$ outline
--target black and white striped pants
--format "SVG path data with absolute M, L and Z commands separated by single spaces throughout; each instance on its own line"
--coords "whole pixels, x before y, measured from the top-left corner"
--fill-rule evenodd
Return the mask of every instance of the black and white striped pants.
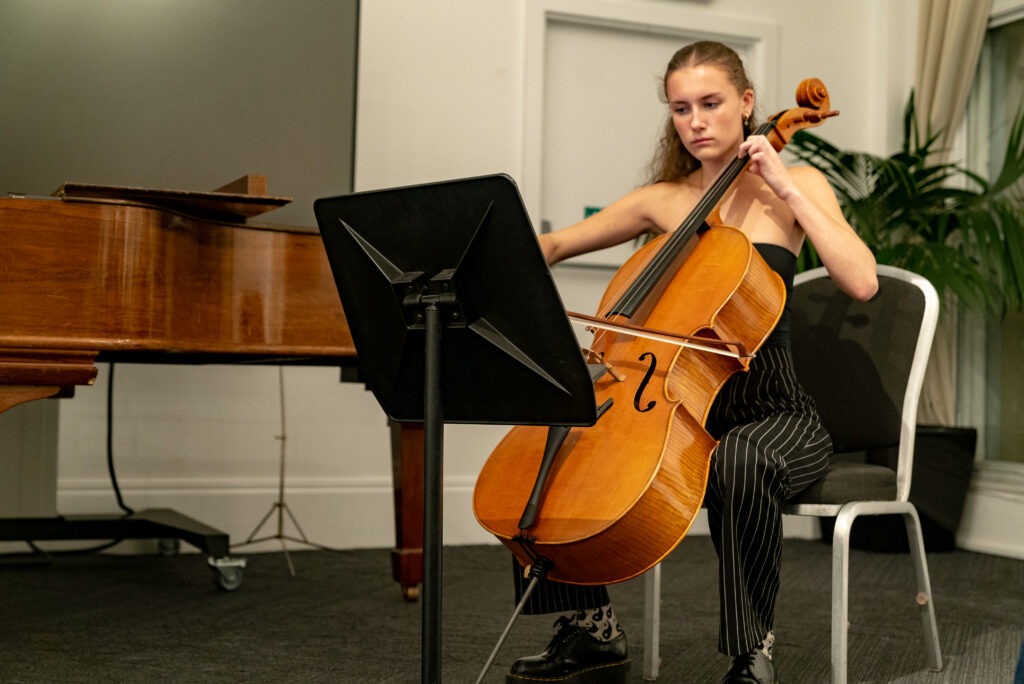
M 796 381 L 789 347 L 763 346 L 745 373 L 737 373 L 728 381 L 713 405 L 705 428 L 720 442 L 713 454 L 705 499 L 711 535 L 719 557 L 720 621 L 719 650 L 732 656 L 745 653 L 760 643 L 773 626 L 775 600 L 779 586 L 782 533 L 781 504 L 825 474 L 832 449 L 831 440 L 821 424 L 813 402 Z M 522 612 L 529 614 L 561 612 L 601 606 L 610 602 L 606 588 L 543 581 L 535 588 Z M 521 570 L 515 562 L 517 603 L 526 585 Z

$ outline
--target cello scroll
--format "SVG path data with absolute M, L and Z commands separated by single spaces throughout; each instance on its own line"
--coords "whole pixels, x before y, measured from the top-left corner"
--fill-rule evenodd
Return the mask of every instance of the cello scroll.
M 773 126 L 773 131 L 767 136 L 776 151 L 780 151 L 789 141 L 794 133 L 803 129 L 819 125 L 827 118 L 838 115 L 840 111 L 831 109 L 829 94 L 823 82 L 816 78 L 802 80 L 797 89 L 796 94 L 797 107 L 782 111 L 771 117 L 769 121 Z

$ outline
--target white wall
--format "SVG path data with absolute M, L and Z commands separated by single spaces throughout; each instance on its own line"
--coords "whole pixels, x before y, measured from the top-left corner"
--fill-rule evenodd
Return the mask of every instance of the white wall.
M 525 13 L 536 0 L 435 0 L 429 3 L 365 0 L 361 3 L 355 189 L 370 189 L 499 172 L 523 181 Z M 279 421 L 277 369 L 117 367 L 115 450 L 126 501 L 134 507 L 170 506 L 229 532 L 234 540 L 243 540 L 276 497 Z M 762 94 L 763 114 L 791 105 L 796 82 L 811 75 L 825 80 L 840 116 L 819 131 L 837 144 L 879 152 L 890 151 L 898 137 L 899 114 L 912 78 L 913 64 L 905 45 L 912 45 L 914 2 L 809 3 L 798 0 L 618 1 L 578 0 L 577 10 L 623 8 L 639 12 L 685 12 L 691 20 L 744 17 L 778 24 L 776 92 Z M 336 370 L 288 369 L 285 373 L 288 442 L 288 501 L 310 539 L 339 547 L 393 545 L 388 437 L 383 415 L 362 387 L 337 383 Z M 104 430 L 106 369 L 95 386 L 60 404 L 59 507 L 63 513 L 115 511 L 105 473 Z M 505 429 L 485 426 L 447 426 L 445 441 L 445 541 L 450 544 L 491 541 L 473 521 L 469 501 L 477 471 Z M 591 310 L 607 273 L 558 268 L 555 274 L 568 308 Z

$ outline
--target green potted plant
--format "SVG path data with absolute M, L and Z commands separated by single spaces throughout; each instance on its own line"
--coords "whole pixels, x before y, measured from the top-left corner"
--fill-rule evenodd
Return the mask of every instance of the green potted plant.
M 1001 171 L 991 181 L 956 162 L 935 162 L 938 134 L 921 134 L 916 123 L 912 94 L 904 111 L 904 138 L 901 150 L 888 157 L 841 150 L 806 130 L 796 133 L 786 149 L 824 173 L 834 188 L 847 219 L 876 255 L 877 262 L 902 267 L 929 278 L 946 304 L 951 298 L 988 317 L 1002 317 L 1009 307 L 1020 309 L 1024 300 L 1024 187 L 1024 110 L 1012 121 Z M 804 267 L 818 266 L 817 257 L 810 248 L 801 255 Z
M 957 162 L 937 161 L 937 134 L 917 128 L 912 93 L 904 112 L 904 139 L 900 151 L 888 157 L 842 150 L 806 130 L 795 134 L 786 149 L 804 162 L 822 171 L 835 189 L 846 218 L 873 251 L 878 263 L 899 266 L 930 279 L 940 294 L 946 316 L 960 304 L 988 319 L 1001 319 L 1009 309 L 1022 309 L 1024 294 L 1024 109 L 1012 120 L 1001 170 L 990 180 Z M 943 425 L 918 427 L 914 477 L 911 496 L 920 511 L 927 544 L 931 550 L 952 548 L 974 460 L 975 430 Z M 880 540 L 898 537 L 897 525 L 880 521 L 886 530 L 863 529 L 862 546 L 881 548 Z M 821 264 L 809 243 L 799 258 L 801 270 Z M 951 380 L 938 380 L 952 386 Z

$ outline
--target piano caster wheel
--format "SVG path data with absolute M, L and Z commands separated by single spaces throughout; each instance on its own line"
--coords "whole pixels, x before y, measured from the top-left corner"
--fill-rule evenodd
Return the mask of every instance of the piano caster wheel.
M 214 576 L 214 583 L 217 588 L 226 591 L 233 591 L 239 588 L 242 582 L 243 576 L 243 572 L 241 568 L 235 567 L 226 567 L 222 568 L 217 568 L 213 570 Z
M 180 551 L 180 540 L 175 538 L 162 538 L 158 540 L 158 551 L 161 556 L 168 557 L 178 555 Z
M 419 585 L 402 585 L 401 589 L 402 591 L 403 599 L 408 602 L 414 603 L 418 600 L 420 593 L 420 589 Z
M 226 591 L 233 591 L 239 588 L 243 579 L 243 570 L 247 564 L 245 559 L 227 557 L 221 558 L 214 558 L 210 557 L 207 562 L 213 573 L 213 581 L 215 586 L 219 589 Z

